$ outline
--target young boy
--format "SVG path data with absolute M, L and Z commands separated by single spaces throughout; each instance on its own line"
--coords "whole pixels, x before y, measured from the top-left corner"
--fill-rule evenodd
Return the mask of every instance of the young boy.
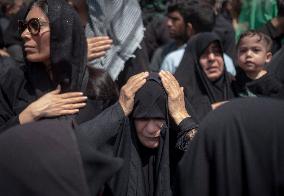
M 272 58 L 271 48 L 272 44 L 271 38 L 265 34 L 258 31 L 253 30 L 249 30 L 241 35 L 239 40 L 237 44 L 237 61 L 239 65 L 239 69 L 237 73 L 235 89 L 240 96 L 271 96 L 278 93 L 282 85 L 270 74 L 267 71 L 265 64 L 269 63 Z

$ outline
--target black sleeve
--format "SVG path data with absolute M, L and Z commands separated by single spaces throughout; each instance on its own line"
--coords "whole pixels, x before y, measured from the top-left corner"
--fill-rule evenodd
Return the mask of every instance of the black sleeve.
M 95 118 L 80 125 L 79 128 L 77 135 L 84 140 L 86 139 L 90 143 L 96 148 L 100 148 L 105 145 L 109 143 L 110 140 L 114 139 L 121 128 L 124 124 L 124 123 L 127 118 L 124 114 L 124 113 L 118 101 L 116 103 L 105 110 Z
M 17 116 L 11 116 L 13 117 L 8 116 L 8 118 L 6 121 L 7 112 L 6 114 L 4 110 L 3 112 L 1 105 L 0 108 L 1 111 L 0 116 L 0 133 L 4 132 L 6 129 L 7 131 L 7 129 L 20 124 L 19 122 L 19 118 L 18 114 Z
M 25 90 L 26 80 L 23 71 L 15 65 L 16 63 L 10 58 L 1 58 L 0 61 L 0 133 L 11 127 L 19 124 L 18 114 L 28 105 L 27 97 L 26 99 L 27 94 Z
M 182 121 L 178 126 L 178 130 L 177 139 L 176 147 L 180 150 L 185 151 L 187 151 L 192 138 L 189 137 L 188 134 L 192 134 L 193 137 L 198 128 L 198 126 L 196 122 L 190 117 L 188 117 L 183 120 Z M 193 133 L 188 133 L 191 132 Z

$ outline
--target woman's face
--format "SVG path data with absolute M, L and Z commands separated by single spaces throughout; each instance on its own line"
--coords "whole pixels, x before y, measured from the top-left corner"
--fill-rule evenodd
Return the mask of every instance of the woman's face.
M 134 122 L 136 130 L 137 135 L 139 140 L 142 144 L 145 147 L 153 149 L 158 147 L 160 142 L 160 132 L 164 122 L 165 124 L 165 121 L 161 119 L 149 118 L 151 119 L 135 119 Z
M 49 64 L 50 62 L 50 30 L 49 21 L 47 17 L 42 10 L 42 9 L 36 6 L 33 6 L 29 12 L 25 20 L 26 23 L 32 19 L 38 19 L 39 21 L 40 26 L 40 30 L 38 34 L 36 35 L 32 35 L 28 29 L 28 28 L 25 29 L 21 35 L 21 36 L 24 41 L 24 48 L 26 55 L 27 60 L 30 62 L 41 62 L 45 64 Z
M 200 57 L 199 62 L 203 70 L 207 77 L 210 81 L 214 81 L 220 78 L 222 75 L 224 71 L 224 63 L 222 51 L 218 43 L 219 42 L 212 42 L 206 49 Z

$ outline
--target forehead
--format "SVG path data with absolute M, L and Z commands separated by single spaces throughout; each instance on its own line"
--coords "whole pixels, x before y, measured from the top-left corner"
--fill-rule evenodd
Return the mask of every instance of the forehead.
M 214 41 L 210 43 L 205 49 L 202 54 L 204 54 L 210 52 L 214 52 L 212 50 L 220 49 L 221 51 L 221 48 L 218 42 L 216 41 Z
M 259 37 L 261 36 L 255 35 L 251 36 L 246 36 L 241 39 L 240 42 L 239 46 L 241 47 L 250 46 L 257 46 L 255 45 L 263 47 L 265 46 L 265 42 L 264 40 Z
M 217 41 L 213 41 L 215 42 L 211 42 L 208 46 L 207 49 L 214 48 L 220 48 L 220 46 L 218 42 Z
M 181 14 L 179 13 L 181 12 L 175 11 L 171 12 L 170 11 L 167 15 L 168 18 L 173 19 L 177 19 L 175 20 L 179 19 L 182 20 L 183 18 Z
M 26 21 L 27 21 L 33 18 L 39 18 L 43 20 L 44 21 L 48 21 L 48 18 L 42 10 L 42 9 L 37 6 L 32 6 L 32 7 L 29 12 L 27 16 L 26 17 Z

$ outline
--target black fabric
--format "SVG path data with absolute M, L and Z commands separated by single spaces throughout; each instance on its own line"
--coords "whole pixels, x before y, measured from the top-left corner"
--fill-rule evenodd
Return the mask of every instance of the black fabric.
M 281 43 L 283 38 L 284 38 L 284 34 L 279 31 L 279 30 L 275 28 L 271 22 L 272 21 L 268 21 L 267 23 L 258 29 L 258 31 L 262 32 L 268 35 L 272 40 L 272 51 L 271 49 L 272 54 L 275 54 L 280 49 L 282 45 Z
M 206 32 L 204 33 L 200 33 L 191 38 L 186 49 L 183 57 L 179 66 L 174 74 L 180 85 L 184 87 L 185 96 L 194 108 L 197 114 L 199 120 L 203 118 L 211 109 L 211 104 L 217 102 L 229 100 L 235 96 L 231 88 L 231 80 L 229 75 L 224 64 L 224 72 L 222 76 L 216 81 L 212 82 L 207 78 L 200 65 L 199 60 L 201 55 L 212 42 L 218 42 L 222 49 L 221 41 L 215 33 Z
M 170 39 L 169 34 L 166 24 L 166 17 L 163 15 L 156 15 L 153 19 L 146 27 L 145 35 L 144 39 L 146 44 L 147 49 L 150 62 L 151 60 L 152 62 L 152 58 L 155 52 L 159 47 L 163 46 L 171 41 L 171 37 Z M 159 71 L 159 69 L 155 70 L 158 71 Z
M 283 168 L 284 160 L 284 147 L 283 143 L 284 135 L 283 129 L 284 125 L 283 117 L 284 113 L 284 102 L 282 101 L 265 98 L 248 98 L 230 102 L 223 107 L 209 114 L 201 124 L 198 134 L 193 140 L 191 148 L 184 156 L 179 166 L 179 192 L 177 195 L 183 196 L 187 195 L 196 196 L 237 196 L 241 195 L 250 196 L 284 195 L 284 172 Z
M 87 107 L 81 108 L 79 112 L 75 117 L 77 123 L 80 124 L 92 119 L 98 115 L 105 109 L 110 106 L 110 104 L 103 101 L 91 99 L 88 99 L 86 105 L 87 103 Z
M 4 58 L 0 58 L 0 133 L 5 130 L 19 123 L 18 119 L 18 115 L 27 105 L 29 101 L 33 99 L 29 94 L 27 88 L 26 90 L 27 85 L 25 77 L 23 70 L 19 68 L 14 60 L 10 58 L 6 58 L 2 57 Z
M 72 128 L 70 121 L 46 120 L 43 121 L 15 127 L 0 135 L 0 157 L 1 161 L 0 166 L 0 195 L 11 196 L 21 196 L 25 195 L 34 196 L 90 196 L 83 169 L 82 162 L 75 137 Z
M 82 85 L 87 63 L 87 50 L 86 39 L 83 28 L 78 15 L 72 7 L 64 0 L 47 0 L 48 4 L 48 12 L 47 16 L 49 20 L 50 30 L 51 71 L 53 75 L 53 81 L 50 80 L 48 74 L 44 65 L 37 63 L 28 63 L 27 67 L 28 73 L 28 77 L 34 89 L 36 95 L 41 95 L 46 92 L 56 88 L 57 85 L 60 84 L 64 92 L 69 91 L 78 91 L 82 90 Z M 26 12 L 28 13 L 30 9 Z
M 109 195 L 134 196 L 153 196 L 171 195 L 169 151 L 169 123 L 167 120 L 162 128 L 161 133 L 160 144 L 157 149 L 151 150 L 146 148 L 141 145 L 137 137 L 135 127 L 134 129 L 133 117 L 126 118 L 119 103 L 117 103 L 106 110 L 93 120 L 80 125 L 81 131 L 94 147 L 102 150 L 105 152 L 124 159 L 124 163 L 123 167 L 107 184 L 110 190 Z M 135 97 L 135 104 L 133 115 L 136 117 L 142 118 L 153 117 L 151 111 L 164 119 L 167 119 L 167 110 L 164 109 L 165 105 L 161 106 L 156 102 L 161 100 L 162 96 L 166 101 L 165 90 L 154 91 L 159 95 L 145 98 L 144 95 L 148 95 L 148 92 L 142 92 L 148 89 L 142 87 Z M 162 88 L 161 81 L 157 82 L 157 75 L 152 79 L 148 80 L 145 85 L 153 89 Z M 139 101 L 139 106 L 143 100 L 149 104 L 142 103 L 143 108 L 138 106 L 137 105 Z M 137 114 L 138 111 L 144 114 L 143 115 Z M 157 105 L 153 107 L 149 107 L 149 105 Z M 88 181 L 91 182 L 91 176 Z M 145 111 L 141 111 L 144 107 Z
M 61 84 L 62 92 L 77 91 L 85 91 L 88 76 L 86 67 L 87 53 L 87 48 L 85 34 L 78 15 L 68 3 L 64 0 L 48 0 L 48 16 L 50 28 L 50 52 L 51 64 L 54 80 L 51 81 L 45 67 L 42 63 L 30 63 L 26 60 L 25 65 L 21 66 L 20 69 L 14 72 L 12 68 L 9 72 L 2 75 L 1 78 L 1 100 L 5 100 L 0 104 L 6 109 L 1 111 L 1 119 L 5 119 L 1 123 L 2 130 L 6 129 L 7 127 L 18 123 L 18 114 L 23 111 L 25 107 L 37 99 L 44 94 L 55 89 L 58 84 Z M 93 113 L 81 112 L 82 116 L 79 118 L 82 122 L 92 118 L 94 115 Z M 27 15 L 34 2 L 32 2 L 24 15 Z M 86 108 L 95 106 L 92 104 L 87 104 Z M 92 109 L 84 109 L 87 111 L 91 111 Z M 13 66 L 17 66 L 15 62 Z M 91 99 L 88 103 L 92 103 Z M 13 110 L 16 106 L 17 110 Z M 14 63 L 9 63 L 9 66 Z M 21 72 L 24 71 L 24 76 Z
M 140 44 L 141 47 L 136 49 L 133 55 L 133 58 L 128 59 L 125 63 L 125 66 L 118 76 L 118 79 L 115 81 L 119 89 L 125 84 L 130 77 L 134 75 L 148 70 L 149 63 L 149 59 L 147 51 L 147 46 L 146 48 L 144 38 Z
M 273 57 L 271 61 L 267 66 L 268 70 L 283 84 L 284 84 L 284 68 L 283 64 L 284 60 L 284 46 L 282 46 L 282 47 Z
M 134 109 L 132 113 L 132 117 L 135 118 L 158 118 L 166 120 L 167 116 L 167 110 L 166 106 L 167 104 L 167 95 L 163 87 L 162 86 L 161 80 L 159 78 L 158 74 L 152 73 L 151 73 L 146 84 L 142 86 L 136 94 L 135 96 Z
M 251 96 L 272 97 L 277 97 L 283 87 L 283 85 L 270 73 L 269 72 L 260 78 L 256 80 L 252 80 L 248 77 L 247 77 L 245 73 L 242 69 L 238 68 L 237 71 L 236 79 L 233 83 L 233 87 L 235 91 L 238 95 L 242 97 Z
M 231 57 L 233 59 L 234 59 L 235 53 L 235 32 L 233 27 L 232 22 L 224 18 L 225 17 L 221 14 L 218 14 L 216 18 L 215 27 L 214 25 L 213 32 L 214 32 L 220 37 L 222 46 L 223 46 L 224 52 L 225 53 Z
M 12 45 L 22 45 L 22 40 L 19 34 L 18 27 L 18 20 L 20 20 L 24 19 L 25 15 L 27 11 L 28 7 L 24 4 L 16 14 L 11 17 L 11 20 L 7 28 L 4 32 L 3 34 L 4 38 L 4 43 L 7 48 Z

